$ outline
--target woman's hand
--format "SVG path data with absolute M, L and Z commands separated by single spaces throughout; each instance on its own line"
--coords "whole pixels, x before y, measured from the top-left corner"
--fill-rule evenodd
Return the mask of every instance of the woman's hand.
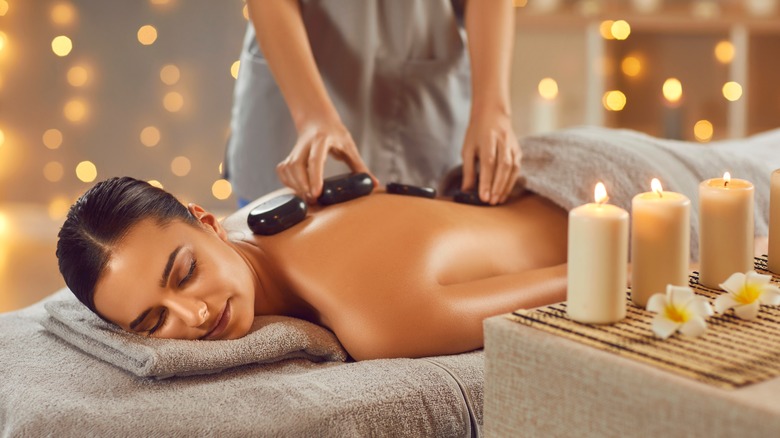
M 521 150 L 508 115 L 498 112 L 492 112 L 486 114 L 472 115 L 466 134 L 462 151 L 463 167 L 463 175 L 462 190 L 471 190 L 476 182 L 476 162 L 479 161 L 479 177 L 478 186 L 480 199 L 493 205 L 505 202 L 509 196 L 520 174 Z
M 321 193 L 323 185 L 323 177 L 325 161 L 329 153 L 335 158 L 346 163 L 352 171 L 357 173 L 364 172 L 368 173 L 374 181 L 374 185 L 378 185 L 378 180 L 369 170 L 363 161 L 350 134 L 341 122 L 337 121 L 311 123 L 305 124 L 301 129 L 296 143 L 288 157 L 276 166 L 277 173 L 282 183 L 291 188 L 309 203 L 314 203 Z

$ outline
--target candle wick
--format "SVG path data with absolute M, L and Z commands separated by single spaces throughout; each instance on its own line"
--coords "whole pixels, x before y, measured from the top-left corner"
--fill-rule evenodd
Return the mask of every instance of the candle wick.
M 727 187 L 729 183 L 729 181 L 727 180 L 725 181 L 724 182 L 724 187 Z

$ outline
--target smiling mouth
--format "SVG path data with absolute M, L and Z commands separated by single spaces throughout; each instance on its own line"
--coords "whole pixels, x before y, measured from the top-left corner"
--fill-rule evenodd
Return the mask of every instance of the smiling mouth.
M 230 300 L 228 300 L 215 326 L 207 333 L 200 339 L 205 340 L 212 340 L 216 338 L 223 333 L 230 320 L 231 312 Z

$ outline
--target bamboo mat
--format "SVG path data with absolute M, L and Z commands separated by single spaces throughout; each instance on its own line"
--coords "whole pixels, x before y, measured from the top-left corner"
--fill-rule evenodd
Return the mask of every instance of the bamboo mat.
M 574 322 L 567 317 L 565 302 L 529 310 L 521 309 L 507 316 L 511 320 L 622 356 L 643 362 L 714 386 L 731 389 L 763 381 L 780 375 L 780 306 L 761 306 L 757 321 L 747 321 L 737 318 L 731 309 L 722 315 L 718 314 L 709 318 L 707 331 L 698 338 L 687 337 L 678 333 L 664 340 L 655 337 L 651 328 L 651 320 L 655 314 L 635 306 L 628 300 L 626 319 L 612 325 L 596 325 Z M 698 284 L 698 272 L 693 271 L 688 282 L 696 293 L 705 297 L 712 303 L 723 291 L 706 288 Z M 755 258 L 755 270 L 760 273 L 773 275 L 773 283 L 780 283 L 780 276 L 767 272 L 766 257 Z

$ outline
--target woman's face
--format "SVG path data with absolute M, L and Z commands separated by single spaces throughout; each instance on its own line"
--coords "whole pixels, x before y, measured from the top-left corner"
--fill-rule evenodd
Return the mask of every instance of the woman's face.
M 177 219 L 162 227 L 151 219 L 142 221 L 132 227 L 127 235 L 112 249 L 110 259 L 96 286 L 94 300 L 97 311 L 104 317 L 126 330 L 151 337 L 181 339 L 237 339 L 248 333 L 254 318 L 255 283 L 253 270 L 228 240 L 220 225 L 213 216 L 196 207 L 201 226 L 188 224 Z

